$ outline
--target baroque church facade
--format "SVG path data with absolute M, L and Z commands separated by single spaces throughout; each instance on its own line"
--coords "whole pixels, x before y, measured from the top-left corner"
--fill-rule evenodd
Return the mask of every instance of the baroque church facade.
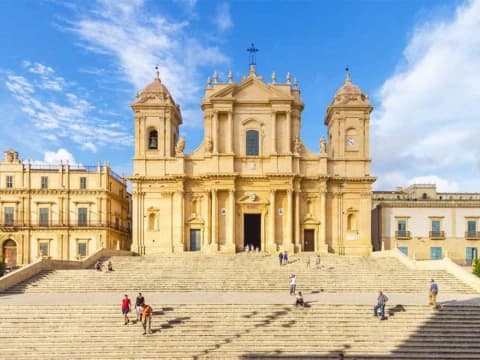
M 256 74 L 255 66 L 251 64 L 249 74 L 236 84 L 230 72 L 227 82 L 220 82 L 216 73 L 207 86 L 201 105 L 203 112 L 204 136 L 201 145 L 191 153 L 184 153 L 185 140 L 179 136 L 179 127 L 183 123 L 180 108 L 160 79 L 158 72 L 153 82 L 141 91 L 133 103 L 135 140 L 133 175 L 128 178 L 132 183 L 132 250 L 140 255 L 194 251 L 209 253 L 233 253 L 242 251 L 247 244 L 266 252 L 286 251 L 365 255 L 371 253 L 371 208 L 372 184 L 376 178 L 370 175 L 369 126 L 370 114 L 373 108 L 366 95 L 351 81 L 349 73 L 326 110 L 324 121 L 329 139 L 321 139 L 318 150 L 311 151 L 302 142 L 300 133 L 302 111 L 304 106 L 296 80 L 292 83 L 288 73 L 286 82 L 277 82 L 274 73 L 269 83 Z

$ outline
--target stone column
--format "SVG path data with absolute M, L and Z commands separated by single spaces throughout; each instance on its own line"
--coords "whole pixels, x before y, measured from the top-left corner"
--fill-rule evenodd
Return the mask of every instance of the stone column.
M 286 241 L 287 239 L 286 247 L 290 252 L 293 251 L 292 232 L 293 207 L 293 200 L 292 202 L 293 191 L 289 189 L 288 191 L 287 189 L 287 222 Z
M 277 152 L 276 144 L 277 140 L 276 127 L 276 112 L 274 111 L 272 111 L 271 115 L 272 133 L 272 154 L 276 154 Z
M 320 188 L 319 211 L 318 217 L 320 221 L 319 232 L 317 241 L 315 249 L 317 253 L 328 253 L 328 245 L 326 241 L 326 188 L 322 185 Z
M 217 195 L 217 191 L 216 189 L 212 189 L 211 194 L 212 198 L 212 202 L 211 223 L 212 224 L 211 231 L 211 245 L 214 246 L 218 247 L 218 241 L 217 237 L 218 233 L 218 208 Z
M 236 249 L 235 240 L 235 231 L 236 227 L 235 222 L 235 189 L 234 191 L 233 189 L 229 191 L 229 226 L 228 243 L 227 245 L 228 251 L 233 251 L 234 253 Z
M 179 213 L 178 216 L 178 232 L 179 240 L 180 252 L 183 252 L 185 249 L 184 241 L 185 243 L 184 234 L 184 194 L 183 190 L 178 190 L 176 194 L 177 194 L 178 208 Z
M 211 243 L 211 223 L 212 219 L 211 200 L 211 193 L 209 192 L 205 192 L 204 197 L 204 208 L 203 215 L 202 213 L 205 223 L 205 239 L 202 238 L 202 245 L 210 245 Z
M 300 238 L 300 198 L 301 192 L 296 190 L 295 195 L 295 210 L 294 237 L 294 248 L 299 250 L 301 249 Z
M 275 226 L 276 211 L 275 206 L 275 200 L 276 190 L 271 188 L 270 193 L 270 221 L 269 238 L 267 243 L 269 248 L 265 250 L 270 251 L 276 251 Z
M 227 148 L 227 152 L 229 153 L 233 153 L 233 126 L 232 111 L 228 111 L 228 125 L 229 131 L 228 135 Z
M 287 152 L 289 155 L 292 151 L 292 139 L 293 141 L 291 134 L 291 111 L 287 111 L 286 114 L 286 122 L 287 130 L 286 128 L 287 144 Z
M 213 122 L 212 126 L 213 130 L 213 134 L 212 138 L 213 142 L 213 150 L 214 154 L 218 154 L 218 113 L 215 111 L 213 114 Z

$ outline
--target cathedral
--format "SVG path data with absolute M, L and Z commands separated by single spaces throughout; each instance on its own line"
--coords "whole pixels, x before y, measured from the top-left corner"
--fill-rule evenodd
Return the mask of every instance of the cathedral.
M 371 202 L 373 177 L 370 173 L 369 122 L 372 107 L 366 94 L 352 83 L 348 69 L 344 83 L 335 94 L 325 113 L 324 123 L 327 127 L 327 139 L 320 138 L 318 149 L 310 150 L 303 143 L 301 137 L 301 117 L 304 106 L 297 81 L 292 81 L 288 73 L 285 82 L 278 82 L 274 73 L 269 83 L 256 73 L 255 65 L 251 65 L 249 74 L 236 84 L 230 72 L 225 82 L 221 82 L 216 72 L 208 83 L 202 101 L 204 136 L 201 145 L 191 153 L 184 153 L 186 140 L 178 135 L 182 117 L 180 108 L 157 74 L 152 83 L 139 92 L 133 104 L 135 141 L 132 182 L 132 250 L 140 255 L 197 251 L 207 253 L 233 253 L 242 251 L 249 245 L 268 253 L 280 251 L 368 255 L 371 251 Z

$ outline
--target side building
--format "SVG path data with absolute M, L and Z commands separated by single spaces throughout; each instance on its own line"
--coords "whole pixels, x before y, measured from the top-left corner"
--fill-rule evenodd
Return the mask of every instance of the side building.
M 416 184 L 405 188 L 398 188 L 393 191 L 374 191 L 372 199 L 373 203 L 372 218 L 372 242 L 374 250 L 389 249 L 397 248 L 407 255 L 418 260 L 433 259 L 440 259 L 447 256 L 459 264 L 471 264 L 473 260 L 477 259 L 480 246 L 480 193 L 445 193 L 437 192 L 435 184 Z
M 302 111 L 304 107 L 297 81 L 287 76 L 285 82 L 277 81 L 275 72 L 268 83 L 256 74 L 255 66 L 251 65 L 249 74 L 237 83 L 230 72 L 227 81 L 221 82 L 216 72 L 208 83 L 202 101 L 204 138 L 199 147 L 189 154 L 184 154 L 185 140 L 179 136 L 179 128 L 182 123 L 181 111 L 168 90 L 160 81 L 159 75 L 139 93 L 133 105 L 135 128 L 134 172 L 130 179 L 132 183 L 133 213 L 132 251 L 142 255 L 156 253 L 173 253 L 186 251 L 219 252 L 241 252 L 247 244 L 266 252 L 285 250 L 292 252 L 327 252 L 362 255 L 370 254 L 371 248 L 371 187 L 375 179 L 370 173 L 369 132 L 370 114 L 373 108 L 366 95 L 351 80 L 348 72 L 344 83 L 338 90 L 327 108 L 323 123 L 327 126 L 328 139 L 320 139 L 318 150 L 310 151 L 301 140 Z M 317 130 L 324 124 L 319 120 Z
M 43 165 L 24 162 L 19 159 L 18 153 L 12 150 L 6 150 L 0 165 L 0 244 L 4 261 L 9 268 L 27 264 L 41 257 L 50 257 L 54 259 L 71 260 L 81 259 L 102 248 L 119 249 L 130 249 L 130 194 L 127 193 L 126 182 L 112 171 L 108 165 L 85 166 L 64 164 L 54 165 Z

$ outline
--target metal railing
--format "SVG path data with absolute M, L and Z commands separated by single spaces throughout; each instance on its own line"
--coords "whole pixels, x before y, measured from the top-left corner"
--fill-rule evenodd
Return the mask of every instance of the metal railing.
M 465 238 L 468 239 L 480 239 L 480 232 L 474 231 L 468 231 L 466 232 L 465 233 Z
M 11 230 L 15 228 L 107 228 L 117 230 L 123 232 L 130 232 L 130 228 L 126 226 L 123 226 L 114 222 L 103 222 L 89 221 L 85 222 L 81 221 L 60 222 L 56 221 L 40 222 L 36 221 L 30 222 L 15 221 L 11 222 L 0 222 L 0 230 L 4 230 L 6 231 Z
M 445 238 L 445 232 L 443 231 L 430 231 L 429 233 L 429 237 L 433 239 L 441 239 Z
M 403 230 L 401 231 L 396 231 L 395 233 L 395 237 L 399 239 L 404 238 L 402 239 L 407 239 L 411 238 L 410 233 L 410 231 Z

